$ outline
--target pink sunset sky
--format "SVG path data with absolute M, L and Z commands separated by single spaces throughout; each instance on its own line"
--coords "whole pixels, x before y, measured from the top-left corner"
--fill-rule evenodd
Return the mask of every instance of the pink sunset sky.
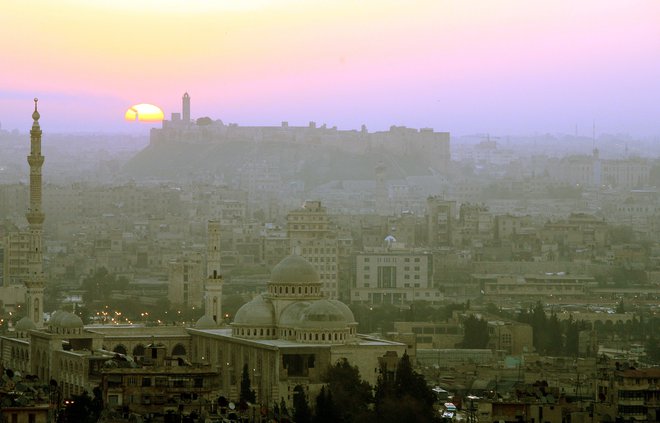
M 660 1 L 609 0 L 534 1 L 492 0 L 374 1 L 218 0 L 214 1 L 176 0 L 68 0 L 50 1 L 4 0 L 0 10 L 0 120 L 3 129 L 29 130 L 34 96 L 39 97 L 43 129 L 54 132 L 105 131 L 122 132 L 145 131 L 150 125 L 124 121 L 124 112 L 135 103 L 150 103 L 160 106 L 167 116 L 180 111 L 182 94 L 187 91 L 192 97 L 192 117 L 207 116 L 245 125 L 279 125 L 282 120 L 300 126 L 312 121 L 351 130 L 365 123 L 370 131 L 384 129 L 394 124 L 450 131 L 458 135 L 481 132 L 496 134 L 522 134 L 554 132 L 590 134 L 593 120 L 601 133 L 625 132 L 642 136 L 660 134 Z

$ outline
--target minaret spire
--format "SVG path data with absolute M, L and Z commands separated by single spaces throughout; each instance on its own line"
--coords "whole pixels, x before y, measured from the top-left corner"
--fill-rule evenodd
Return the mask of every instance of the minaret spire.
M 215 220 L 208 221 L 207 234 L 207 278 L 205 282 L 205 291 L 204 295 L 205 301 L 205 315 L 212 318 L 217 324 L 221 323 L 223 318 L 221 309 L 222 291 L 223 280 L 220 271 L 221 254 L 220 243 L 220 222 Z
M 38 99 L 34 98 L 35 108 L 32 115 L 33 123 L 30 132 L 30 141 L 31 145 L 30 154 L 27 158 L 30 169 L 30 195 L 29 206 L 26 216 L 29 226 L 30 241 L 29 266 L 29 274 L 24 282 L 27 289 L 26 296 L 27 316 L 39 327 L 43 327 L 43 295 L 44 287 L 42 241 L 42 229 L 45 216 L 42 210 L 42 174 L 41 169 L 44 162 L 44 157 L 41 153 L 41 138 L 42 132 L 39 124 Z

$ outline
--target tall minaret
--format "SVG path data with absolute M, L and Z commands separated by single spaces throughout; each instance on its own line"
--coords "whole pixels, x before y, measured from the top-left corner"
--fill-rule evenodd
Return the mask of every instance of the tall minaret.
M 183 122 L 188 123 L 190 122 L 190 97 L 188 93 L 187 92 L 183 94 L 182 103 L 182 118 Z
M 217 323 L 222 322 L 223 318 L 221 314 L 222 285 L 223 281 L 220 272 L 220 259 L 221 255 L 220 248 L 220 221 L 209 220 L 207 230 L 207 276 L 204 295 L 205 301 L 205 315 L 212 318 Z
M 29 273 L 24 282 L 27 288 L 26 297 L 27 316 L 39 327 L 43 327 L 43 298 L 44 286 L 42 240 L 42 228 L 45 216 L 42 210 L 42 176 L 41 169 L 45 158 L 41 153 L 41 137 L 42 133 L 39 123 L 40 114 L 37 109 L 38 98 L 34 98 L 35 109 L 32 115 L 33 121 L 30 133 L 31 143 L 31 150 L 27 160 L 30 167 L 30 200 L 29 207 L 26 217 L 29 225 L 30 243 L 30 251 L 28 259 Z

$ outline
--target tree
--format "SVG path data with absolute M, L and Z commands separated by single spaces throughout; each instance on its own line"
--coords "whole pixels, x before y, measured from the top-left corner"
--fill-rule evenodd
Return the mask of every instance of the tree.
M 328 391 L 332 396 L 333 400 L 336 404 L 341 404 L 340 413 L 340 421 L 350 422 L 357 421 L 364 417 L 367 413 L 368 406 L 373 402 L 372 389 L 368 382 L 362 380 L 358 368 L 349 364 L 348 360 L 344 359 L 338 361 L 335 365 L 330 367 L 324 376 L 324 380 Z
M 240 394 L 239 398 L 240 402 L 245 403 L 255 403 L 256 399 L 256 395 L 255 391 L 251 389 L 251 381 L 249 375 L 248 367 L 246 362 L 243 367 L 240 386 Z
M 320 392 L 316 399 L 316 403 L 313 422 L 316 423 L 333 423 L 339 421 L 339 411 L 333 399 L 331 391 L 325 389 L 325 387 L 322 387 Z
M 489 335 L 487 322 L 481 318 L 477 319 L 474 315 L 470 315 L 464 322 L 464 337 L 461 343 L 461 348 L 486 348 L 489 341 Z
M 97 422 L 103 407 L 102 401 L 100 396 L 101 390 L 99 389 L 94 389 L 94 399 L 90 397 L 87 391 L 83 391 L 83 393 L 79 395 L 72 395 L 71 402 L 63 411 L 63 415 L 64 421 L 72 423 L 95 423 Z
M 296 423 L 311 423 L 311 412 L 308 403 L 304 388 L 300 385 L 296 385 L 294 389 L 293 396 L 293 400 L 294 412 L 293 416 Z
M 434 407 L 435 397 L 422 375 L 413 370 L 408 354 L 404 353 L 403 357 L 399 360 L 393 380 L 387 378 L 386 372 L 381 372 L 376 388 L 376 397 L 375 408 L 377 421 L 381 423 L 398 423 L 402 421 L 431 422 L 435 420 L 435 411 Z
M 83 279 L 82 288 L 84 290 L 83 299 L 88 306 L 91 302 L 98 301 L 108 301 L 113 290 L 123 291 L 128 287 L 129 281 L 126 277 L 117 277 L 117 276 L 108 272 L 107 268 L 100 267 Z
M 615 311 L 616 314 L 621 314 L 625 313 L 625 308 L 623 299 L 621 299 L 617 304 Z

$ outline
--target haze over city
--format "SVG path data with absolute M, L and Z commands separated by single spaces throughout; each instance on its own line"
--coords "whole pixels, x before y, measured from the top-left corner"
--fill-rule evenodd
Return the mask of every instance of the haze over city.
M 41 97 L 45 123 L 52 132 L 108 131 L 115 132 L 144 132 L 144 127 L 124 123 L 123 112 L 133 104 L 144 102 L 158 105 L 168 114 L 178 109 L 177 94 L 188 90 L 195 99 L 194 116 L 253 125 L 272 125 L 284 120 L 302 125 L 312 120 L 345 129 L 359 129 L 363 123 L 372 131 L 394 126 L 431 127 L 457 135 L 488 133 L 500 135 L 550 133 L 590 134 L 595 120 L 598 133 L 627 133 L 636 136 L 654 136 L 660 132 L 656 101 L 660 90 L 660 45 L 659 4 L 655 1 L 564 1 L 542 2 L 510 1 L 361 1 L 308 2 L 304 1 L 111 1 L 91 2 L 71 0 L 53 1 L 3 2 L 0 24 L 4 35 L 0 42 L 3 66 L 0 70 L 0 120 L 5 130 L 30 126 L 21 105 L 36 95 Z
M 657 101 L 660 96 L 660 3 L 656 1 L 375 1 L 221 0 L 3 1 L 0 8 L 0 423 L 520 423 L 660 422 L 660 124 Z

